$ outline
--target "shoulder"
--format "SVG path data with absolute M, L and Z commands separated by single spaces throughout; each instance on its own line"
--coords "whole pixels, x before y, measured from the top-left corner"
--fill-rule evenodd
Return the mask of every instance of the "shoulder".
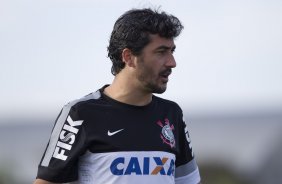
M 101 93 L 98 89 L 96 92 L 93 92 L 81 98 L 73 100 L 64 105 L 63 109 L 79 109 L 85 107 L 83 106 L 87 106 L 87 104 L 92 103 L 98 102 L 98 101 L 101 97 Z
M 178 103 L 175 102 L 170 100 L 166 99 L 156 96 L 154 96 L 155 101 L 160 105 L 167 108 L 172 108 L 176 110 L 177 111 L 182 112 L 182 110 Z

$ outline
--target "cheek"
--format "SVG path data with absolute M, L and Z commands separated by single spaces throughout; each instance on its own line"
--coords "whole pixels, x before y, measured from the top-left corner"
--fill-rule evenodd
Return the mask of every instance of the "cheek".
M 147 78 L 153 79 L 157 79 L 159 76 L 159 71 L 157 67 L 151 66 L 152 67 L 148 67 L 146 71 L 145 71 L 147 76 L 149 77 Z
M 160 68 L 159 63 L 158 65 L 158 60 L 153 60 L 154 59 L 150 60 L 144 60 L 138 64 L 137 69 L 138 70 L 137 73 L 138 76 L 143 78 L 143 80 L 155 80 L 159 78 Z

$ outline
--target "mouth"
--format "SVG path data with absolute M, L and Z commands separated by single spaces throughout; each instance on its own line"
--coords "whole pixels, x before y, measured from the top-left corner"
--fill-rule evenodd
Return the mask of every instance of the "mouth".
M 160 77 L 162 78 L 163 82 L 168 82 L 168 78 L 171 73 L 172 73 L 171 69 L 167 70 L 166 70 L 160 73 Z

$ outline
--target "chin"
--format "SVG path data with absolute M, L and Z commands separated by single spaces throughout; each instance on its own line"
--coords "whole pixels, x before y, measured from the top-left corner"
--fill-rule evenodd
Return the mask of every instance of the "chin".
M 158 91 L 152 93 L 161 94 L 165 92 L 165 91 L 164 89 L 163 91 Z
M 154 91 L 151 93 L 154 93 L 161 94 L 165 92 L 167 88 L 166 86 L 162 86 L 162 87 L 153 88 L 155 89 L 151 91 Z
M 153 93 L 161 94 L 165 92 L 167 88 L 167 84 L 166 83 L 158 84 L 159 85 L 152 83 L 148 83 L 144 86 L 147 86 L 144 88 L 146 88 L 148 92 Z

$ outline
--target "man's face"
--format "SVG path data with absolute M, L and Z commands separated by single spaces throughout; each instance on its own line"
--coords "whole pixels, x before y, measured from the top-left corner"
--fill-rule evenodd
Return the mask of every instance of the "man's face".
M 173 53 L 175 49 L 175 45 L 173 39 L 163 38 L 157 35 L 151 35 L 151 41 L 143 50 L 139 57 L 137 55 L 136 74 L 138 80 L 147 92 L 154 93 L 164 93 L 167 87 L 168 78 L 171 73 L 172 68 L 176 67 L 176 63 L 174 58 Z

